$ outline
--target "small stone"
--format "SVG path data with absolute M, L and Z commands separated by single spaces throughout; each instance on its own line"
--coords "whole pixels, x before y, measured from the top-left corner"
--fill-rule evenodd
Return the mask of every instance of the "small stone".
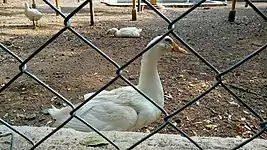
M 178 78 L 183 78 L 185 76 L 183 75 L 179 75 Z
M 247 119 L 245 118 L 241 118 L 241 121 L 245 121 Z

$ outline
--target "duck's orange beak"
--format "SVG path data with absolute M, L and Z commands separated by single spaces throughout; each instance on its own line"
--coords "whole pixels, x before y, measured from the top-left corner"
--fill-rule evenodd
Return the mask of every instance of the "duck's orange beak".
M 173 45 L 172 52 L 176 52 L 184 54 L 188 54 L 188 52 L 184 49 L 179 46 L 179 45 L 174 42 L 173 41 Z

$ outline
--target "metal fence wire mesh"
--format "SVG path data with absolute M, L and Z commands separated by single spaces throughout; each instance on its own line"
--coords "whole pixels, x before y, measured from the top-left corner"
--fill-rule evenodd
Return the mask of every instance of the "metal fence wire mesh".
M 58 97 L 73 109 L 70 114 L 71 116 L 63 123 L 50 133 L 37 142 L 35 142 L 29 137 L 13 127 L 8 123 L 2 119 L 0 119 L 0 123 L 1 123 L 13 131 L 18 134 L 32 144 L 32 149 L 34 149 L 44 142 L 60 129 L 72 119 L 75 118 L 79 120 L 85 124 L 105 139 L 117 149 L 121 149 L 115 143 L 80 117 L 74 113 L 95 96 L 105 89 L 115 81 L 120 78 L 135 89 L 149 101 L 154 104 L 157 108 L 161 110 L 164 116 L 164 122 L 156 129 L 127 149 L 132 149 L 156 133 L 160 131 L 168 125 L 172 127 L 179 132 L 190 141 L 199 149 L 203 149 L 200 145 L 191 138 L 184 132 L 172 123 L 172 118 L 179 113 L 199 100 L 204 96 L 214 90 L 216 87 L 220 86 L 222 87 L 246 108 L 255 116 L 260 120 L 260 128 L 252 137 L 241 143 L 231 149 L 237 149 L 243 146 L 251 141 L 256 138 L 260 136 L 267 130 L 267 121 L 260 115 L 255 111 L 233 92 L 227 85 L 223 83 L 222 77 L 232 71 L 239 67 L 249 60 L 250 60 L 258 54 L 265 50 L 267 46 L 266 44 L 251 53 L 241 60 L 222 72 L 216 68 L 203 57 L 186 42 L 174 31 L 175 26 L 173 25 L 176 23 L 195 9 L 205 2 L 205 0 L 201 1 L 173 20 L 171 20 L 165 16 L 155 8 L 147 1 L 141 0 L 154 11 L 162 18 L 168 23 L 168 30 L 162 37 L 132 59 L 123 65 L 121 66 L 110 58 L 103 52 L 91 42 L 76 31 L 71 25 L 71 18 L 79 11 L 89 3 L 92 1 L 88 0 L 85 1 L 72 12 L 70 14 L 66 15 L 61 12 L 48 1 L 44 0 L 44 2 L 48 5 L 64 19 L 64 27 L 59 31 L 55 35 L 42 45 L 30 55 L 27 59 L 23 60 L 2 44 L 0 46 L 2 50 L 6 52 L 18 61 L 20 64 L 19 66 L 20 72 L 16 75 L 6 84 L 1 88 L 0 92 L 4 91 L 8 86 L 15 81 L 24 74 L 28 76 L 37 82 L 44 87 L 49 91 Z M 164 109 L 159 106 L 140 91 L 126 78 L 121 74 L 122 71 L 145 52 L 153 46 L 167 35 L 172 35 L 198 58 L 202 61 L 212 70 L 216 73 L 215 77 L 216 81 L 213 85 L 201 94 L 195 98 L 191 100 L 186 104 L 172 114 L 168 114 Z M 67 30 L 70 31 L 91 47 L 100 54 L 117 68 L 116 75 L 111 81 L 91 96 L 76 107 L 67 99 L 59 93 L 50 87 L 38 78 L 27 69 L 27 63 L 32 59 L 47 46 Z M 13 145 L 13 133 L 1 133 L 0 138 L 2 137 L 11 136 L 10 149 L 12 149 Z M 249 1 L 245 0 L 256 12 L 261 12 Z

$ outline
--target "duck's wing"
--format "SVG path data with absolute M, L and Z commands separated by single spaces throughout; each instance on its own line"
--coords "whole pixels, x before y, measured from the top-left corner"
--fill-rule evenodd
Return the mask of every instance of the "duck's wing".
M 139 29 L 125 29 L 123 30 L 119 30 L 118 36 L 121 37 L 139 37 L 140 35 L 139 31 L 137 30 Z
M 30 9 L 27 13 L 28 15 L 33 16 L 43 16 L 43 13 L 42 13 L 36 9 Z
M 75 112 L 76 115 L 81 117 L 82 118 L 87 122 L 94 127 L 99 130 L 106 131 L 128 131 L 132 129 L 136 123 L 137 119 L 137 113 L 134 108 L 130 106 L 126 106 L 107 101 L 102 103 L 100 102 L 92 102 L 90 105 L 90 102 Z M 81 131 L 86 131 L 84 132 L 92 131 L 90 128 L 76 118 L 73 118 L 70 122 L 66 124 L 66 127 L 72 128 Z
M 86 100 L 94 94 L 96 93 L 94 92 L 90 93 L 88 93 L 84 95 L 84 100 Z M 110 91 L 109 91 L 104 90 L 102 91 L 98 94 L 99 95 L 103 94 L 106 95 L 110 93 Z M 97 95 L 96 95 L 96 96 L 97 96 Z
M 119 29 L 121 30 L 137 30 L 139 28 L 133 27 L 125 27 L 123 28 Z
M 88 102 L 74 113 L 76 115 L 82 118 L 86 121 L 91 125 L 100 130 L 109 130 L 126 131 L 130 131 L 135 125 L 137 121 L 138 116 L 136 110 L 137 109 L 134 103 L 134 97 L 136 97 L 136 92 L 133 92 L 133 88 L 128 86 L 129 87 L 124 87 L 112 90 L 113 91 L 103 91 L 94 97 Z M 64 122 L 70 117 L 69 113 L 72 109 L 69 107 L 65 107 L 60 109 L 56 109 L 54 108 L 49 110 L 50 115 L 56 120 L 53 126 L 58 126 Z M 84 132 L 92 131 L 91 129 L 79 120 L 74 117 L 71 121 L 70 121 L 64 126 L 71 128 L 81 131 L 86 131 Z M 86 98 L 90 97 L 94 93 L 90 93 L 83 96 Z M 76 107 L 79 105 L 77 103 Z M 140 98 L 135 98 L 138 99 Z
M 133 94 L 132 90 L 133 91 L 134 89 L 130 86 L 123 86 L 125 87 L 121 87 L 116 89 L 110 90 L 112 91 L 103 90 L 94 97 L 92 98 L 94 102 L 95 101 L 99 100 L 103 101 L 105 100 L 109 101 L 113 101 L 112 100 L 116 101 L 120 99 L 121 99 L 123 98 L 118 98 L 118 96 L 127 95 Z M 94 92 L 90 93 L 88 93 L 84 95 L 84 100 L 85 100 L 90 97 L 94 94 L 96 93 Z M 108 99 L 106 98 L 110 98 L 110 99 Z M 113 99 L 111 99 L 111 98 L 115 98 Z

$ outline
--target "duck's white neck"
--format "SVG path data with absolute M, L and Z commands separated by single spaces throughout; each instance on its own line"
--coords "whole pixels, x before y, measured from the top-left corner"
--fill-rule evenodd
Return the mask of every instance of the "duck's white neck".
M 164 103 L 163 90 L 162 86 L 158 72 L 157 67 L 157 59 L 153 59 L 153 58 L 147 56 L 149 55 L 144 55 L 141 61 L 141 68 L 138 86 L 137 87 L 141 90 L 157 103 L 159 105 L 162 107 L 163 107 Z

